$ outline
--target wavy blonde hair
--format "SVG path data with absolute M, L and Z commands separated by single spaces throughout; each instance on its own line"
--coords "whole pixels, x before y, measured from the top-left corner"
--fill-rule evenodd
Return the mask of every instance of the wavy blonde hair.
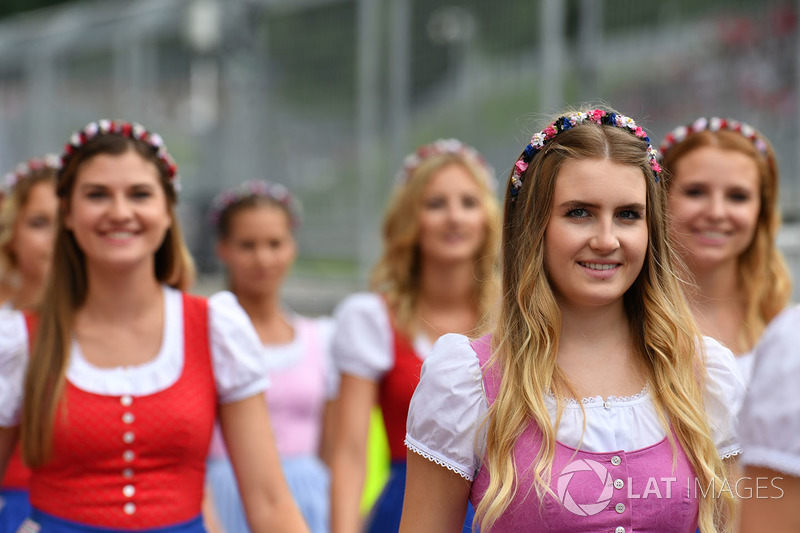
M 766 153 L 761 153 L 751 140 L 738 133 L 727 130 L 711 131 L 705 130 L 688 135 L 685 140 L 672 146 L 664 155 L 663 166 L 668 171 L 665 186 L 668 194 L 674 181 L 675 169 L 679 160 L 695 150 L 709 146 L 741 153 L 756 162 L 759 178 L 760 207 L 756 227 L 752 241 L 738 258 L 737 281 L 745 300 L 744 327 L 740 329 L 740 342 L 749 348 L 753 347 L 769 322 L 788 304 L 792 290 L 791 276 L 783 255 L 775 244 L 781 221 L 778 199 L 779 187 L 779 174 L 774 152 L 768 140 L 759 134 L 766 146 Z
M 21 429 L 22 450 L 26 463 L 33 467 L 43 465 L 50 455 L 54 422 L 61 405 L 66 378 L 75 311 L 83 305 L 87 295 L 90 281 L 87 277 L 84 255 L 71 232 L 65 227 L 64 218 L 70 212 L 73 189 L 82 164 L 100 154 L 120 155 L 132 150 L 155 165 L 159 169 L 160 182 L 166 194 L 167 206 L 172 222 L 163 242 L 155 254 L 154 276 L 157 280 L 180 290 L 187 290 L 194 280 L 195 268 L 183 238 L 174 208 L 177 202 L 177 194 L 169 180 L 168 168 L 154 153 L 152 147 L 140 140 L 135 140 L 116 134 L 99 134 L 76 151 L 58 175 L 57 192 L 60 203 L 52 270 L 46 290 L 38 328 L 32 347 L 31 358 L 26 378 Z
M 684 449 L 700 483 L 721 487 L 727 473 L 713 441 L 704 411 L 702 388 L 704 372 L 702 341 L 672 267 L 672 253 L 666 230 L 665 199 L 662 188 L 655 182 L 643 140 L 620 128 L 586 122 L 554 137 L 543 152 L 533 159 L 523 177 L 524 184 L 515 202 L 507 189 L 502 241 L 502 296 L 498 323 L 494 331 L 492 363 L 503 373 L 497 396 L 484 422 L 487 431 L 485 460 L 490 476 L 489 488 L 475 511 L 482 530 L 488 532 L 516 494 L 519 472 L 513 453 L 517 440 L 532 420 L 542 432 L 542 444 L 531 470 L 539 499 L 549 492 L 556 441 L 556 431 L 562 412 L 562 401 L 558 402 L 555 426 L 552 422 L 544 400 L 544 392 L 552 390 L 558 399 L 567 398 L 573 389 L 557 364 L 562 314 L 545 271 L 544 235 L 551 214 L 555 185 L 560 168 L 568 160 L 603 159 L 640 168 L 647 187 L 646 210 L 649 243 L 642 271 L 623 297 L 632 335 L 649 383 L 653 400 L 663 426 L 672 428 L 678 441 L 667 431 L 674 455 L 678 444 Z M 728 528 L 727 521 L 733 514 L 733 496 L 727 493 L 721 498 L 700 501 L 699 522 L 702 533 Z
M 42 168 L 40 169 L 32 170 L 19 181 L 4 198 L 0 192 L 0 280 L 4 280 L 10 275 L 14 273 L 17 267 L 16 261 L 10 249 L 10 245 L 14 237 L 16 224 L 20 213 L 26 206 L 32 190 L 40 183 L 56 184 L 56 170 L 51 168 Z
M 499 204 L 491 187 L 492 179 L 486 166 L 469 156 L 459 153 L 444 153 L 429 156 L 421 162 L 407 178 L 396 187 L 387 207 L 382 228 L 383 252 L 372 272 L 370 289 L 384 295 L 394 323 L 399 330 L 411 338 L 415 332 L 416 305 L 420 286 L 419 214 L 421 210 L 424 190 L 434 175 L 444 167 L 455 164 L 462 166 L 474 179 L 480 189 L 480 202 L 486 214 L 486 239 L 477 254 L 474 270 L 475 274 L 475 299 L 480 317 L 486 321 L 494 301 L 497 287 L 496 264 L 499 236 Z

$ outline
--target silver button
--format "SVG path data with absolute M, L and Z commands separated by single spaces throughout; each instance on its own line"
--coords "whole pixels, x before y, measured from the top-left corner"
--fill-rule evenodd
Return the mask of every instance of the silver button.
M 133 402 L 133 398 L 129 395 L 125 395 L 120 398 L 120 402 L 122 406 L 129 407 Z
M 625 509 L 625 505 L 622 503 L 618 503 L 615 507 L 616 512 L 622 514 L 620 513 L 624 513 Z
M 131 498 L 135 493 L 135 487 L 132 485 L 125 485 L 122 491 L 124 496 L 128 498 Z
M 123 423 L 127 424 L 131 424 L 135 421 L 135 417 L 133 413 L 129 412 L 125 412 L 122 417 L 122 419 Z
M 123 510 L 125 514 L 130 515 L 134 514 L 136 511 L 136 507 L 134 503 L 130 502 L 128 502 L 123 506 Z
M 615 533 L 625 533 L 625 529 L 623 526 L 619 526 L 615 528 Z
M 610 409 L 611 407 L 611 402 L 609 401 L 605 401 L 603 405 L 605 409 Z
M 614 487 L 617 489 L 622 489 L 624 486 L 624 482 L 622 479 L 618 479 L 614 481 Z
M 135 440 L 135 436 L 133 432 L 129 431 L 128 431 L 123 434 L 123 440 L 124 442 L 129 444 L 133 442 Z
M 131 450 L 125 450 L 123 454 L 123 460 L 126 462 L 131 462 L 133 461 L 135 457 L 135 453 Z
M 617 466 L 619 466 L 621 463 L 621 458 L 618 456 L 613 456 L 611 459 L 611 461 L 612 465 Z
M 134 473 L 133 469 L 129 468 L 125 468 L 122 472 L 122 476 L 127 479 L 131 479 L 133 477 Z

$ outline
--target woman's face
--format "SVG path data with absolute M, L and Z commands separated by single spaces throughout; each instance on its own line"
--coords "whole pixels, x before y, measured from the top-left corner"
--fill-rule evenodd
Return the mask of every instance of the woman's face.
M 646 183 L 642 170 L 636 166 L 619 164 L 605 159 L 571 160 L 564 163 L 556 178 L 552 210 L 544 235 L 544 258 L 548 277 L 560 302 L 574 307 L 598 307 L 621 303 L 623 295 L 632 285 L 642 269 L 648 246 L 648 231 L 646 217 Z
M 423 191 L 421 208 L 419 216 L 419 247 L 424 260 L 428 262 L 449 263 L 468 260 L 473 261 L 486 240 L 488 227 L 486 210 L 481 197 L 481 189 L 470 173 L 460 164 L 454 163 L 443 167 L 433 174 Z
M 131 149 L 119 155 L 99 154 L 84 162 L 79 167 L 70 199 L 70 208 L 64 219 L 65 227 L 72 232 L 89 265 L 117 268 L 127 268 L 153 264 L 155 252 L 159 249 L 172 222 L 165 193 L 156 165 Z
M 677 161 L 674 167 L 674 180 L 668 197 L 670 233 L 678 251 L 690 267 L 706 270 L 734 264 L 740 255 L 750 246 L 756 230 L 761 203 L 758 167 L 753 159 L 739 152 L 707 146 L 693 150 Z
M 296 246 L 292 233 L 289 218 L 281 207 L 266 205 L 259 205 L 242 209 L 234 214 L 230 222 L 229 235 L 218 243 L 217 252 L 227 269 L 232 287 L 237 293 L 268 296 L 277 294 L 296 256 Z
M 46 279 L 51 264 L 54 241 L 58 202 L 55 190 L 55 185 L 51 182 L 42 181 L 32 186 L 25 204 L 20 210 L 15 223 L 13 236 L 8 246 L 9 251 L 14 258 L 17 270 L 23 279 L 41 283 Z

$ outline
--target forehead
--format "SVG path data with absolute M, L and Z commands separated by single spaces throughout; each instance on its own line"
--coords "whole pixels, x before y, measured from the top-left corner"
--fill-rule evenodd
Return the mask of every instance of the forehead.
M 433 172 L 426 185 L 424 192 L 426 195 L 450 191 L 464 191 L 477 192 L 480 188 L 477 182 L 470 172 L 463 165 L 454 162 L 446 165 Z
M 281 207 L 268 204 L 260 204 L 241 208 L 234 212 L 230 219 L 229 238 L 270 238 L 284 236 L 291 231 L 289 216 Z
M 120 154 L 98 154 L 81 163 L 77 170 L 75 187 L 83 185 L 114 186 L 147 185 L 161 185 L 159 170 L 153 162 L 143 157 L 132 149 Z
M 673 179 L 675 183 L 686 184 L 697 182 L 712 184 L 729 185 L 750 188 L 757 188 L 760 183 L 758 165 L 752 158 L 736 150 L 723 149 L 715 146 L 706 146 L 693 150 L 676 162 Z
M 647 189 L 646 177 L 641 168 L 635 165 L 620 164 L 606 159 L 584 159 L 580 160 L 568 160 L 562 166 L 557 175 L 554 190 L 554 205 L 567 201 L 576 201 L 590 203 L 598 205 L 611 204 L 617 204 L 646 203 Z

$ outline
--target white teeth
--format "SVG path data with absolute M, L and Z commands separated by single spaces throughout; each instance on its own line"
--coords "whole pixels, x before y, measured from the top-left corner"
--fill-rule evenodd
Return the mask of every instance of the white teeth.
M 724 232 L 716 231 L 703 231 L 702 234 L 705 237 L 714 239 L 723 238 L 726 236 Z
M 122 231 L 119 231 L 115 232 L 111 232 L 107 233 L 107 236 L 113 239 L 125 239 L 130 238 L 134 235 L 133 232 Z
M 611 264 L 589 263 L 579 263 L 583 266 L 595 270 L 601 270 L 601 271 L 614 269 L 618 264 Z

